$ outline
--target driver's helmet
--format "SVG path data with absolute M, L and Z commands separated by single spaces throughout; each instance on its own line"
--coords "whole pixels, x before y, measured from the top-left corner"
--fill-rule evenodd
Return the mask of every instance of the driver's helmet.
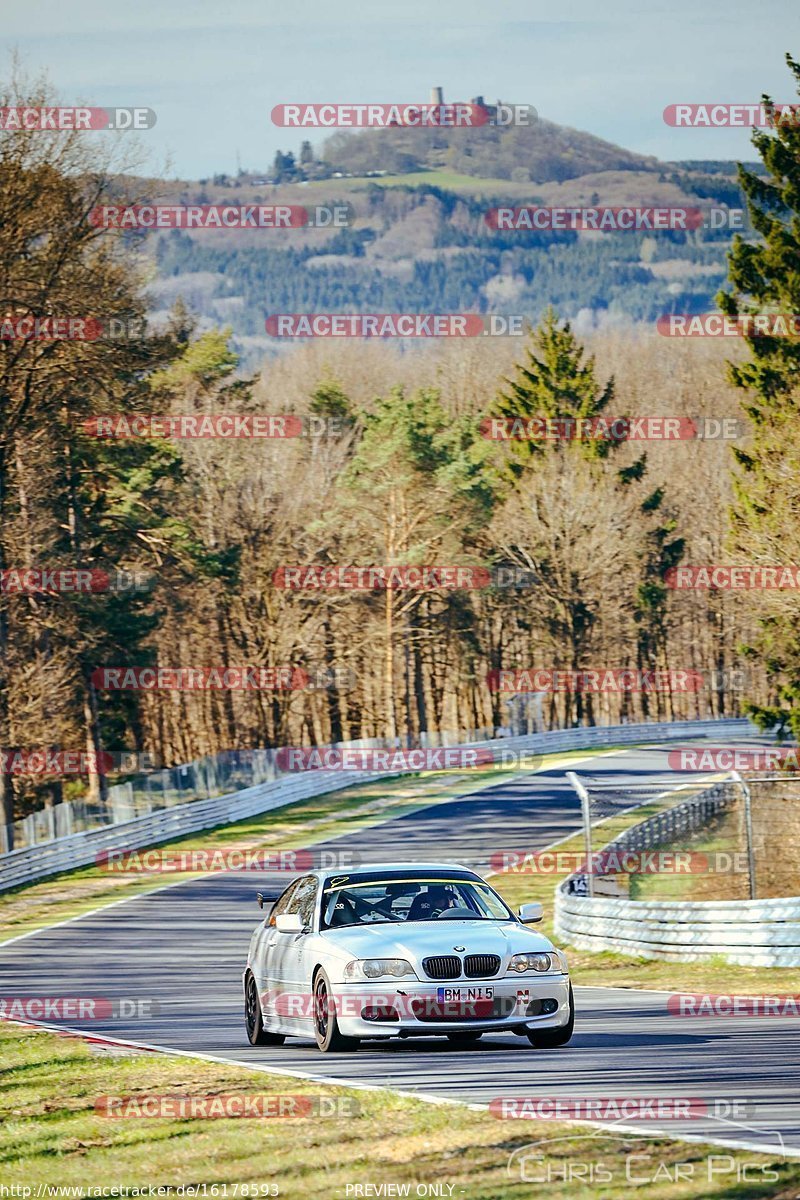
M 434 915 L 453 906 L 453 894 L 444 886 L 440 884 L 428 885 L 427 890 L 418 892 L 414 898 L 409 909 L 407 920 L 413 921 L 430 919 Z
M 430 902 L 432 908 L 437 909 L 447 909 L 453 905 L 454 899 L 451 891 L 445 885 L 434 885 L 429 887 L 427 892 L 426 897 Z

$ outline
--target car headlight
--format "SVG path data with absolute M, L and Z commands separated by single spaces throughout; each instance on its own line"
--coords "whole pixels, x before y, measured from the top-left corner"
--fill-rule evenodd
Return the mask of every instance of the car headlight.
M 512 955 L 508 969 L 515 972 L 526 972 L 530 971 L 545 972 L 553 968 L 553 957 L 548 953 L 524 953 Z
M 403 959 L 394 958 L 386 959 L 351 960 L 346 966 L 343 973 L 346 980 L 357 979 L 375 979 L 389 977 L 398 978 L 411 977 L 416 978 L 414 970 L 410 963 Z

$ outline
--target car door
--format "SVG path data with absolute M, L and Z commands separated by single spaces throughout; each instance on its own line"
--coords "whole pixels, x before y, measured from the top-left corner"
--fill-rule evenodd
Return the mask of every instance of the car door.
M 278 962 L 274 953 L 279 944 L 279 937 L 275 922 L 276 916 L 287 911 L 300 880 L 295 880 L 288 886 L 275 903 L 269 915 L 263 923 L 263 932 L 258 941 L 257 960 L 252 964 L 261 996 L 262 1008 L 265 1020 L 271 1015 L 280 1019 L 283 1004 L 279 1001 L 280 993 L 280 980 Z
M 304 932 L 294 937 L 291 944 L 291 949 L 286 958 L 287 983 L 297 987 L 304 996 L 311 996 L 311 975 L 314 964 L 313 944 L 315 940 L 314 930 L 318 896 L 321 885 L 319 880 L 314 876 L 309 876 L 300 881 L 298 888 L 293 899 L 297 912 L 303 923 Z
M 319 883 L 316 876 L 308 875 L 298 880 L 282 912 L 299 916 L 304 925 L 303 933 L 286 933 L 275 930 L 270 962 L 270 974 L 275 979 L 276 1001 L 282 1022 L 294 1026 L 308 1025 L 310 1018 L 311 993 L 310 988 L 310 966 L 306 966 L 304 948 L 314 923 L 314 913 Z

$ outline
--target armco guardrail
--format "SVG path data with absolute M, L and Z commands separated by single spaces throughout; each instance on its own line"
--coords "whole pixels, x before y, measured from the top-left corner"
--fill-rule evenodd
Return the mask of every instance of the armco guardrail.
M 228 823 L 361 782 L 387 777 L 387 773 L 316 770 L 295 774 L 226 795 L 174 805 L 143 816 L 53 840 L 0 855 L 0 891 L 94 862 L 100 851 L 112 849 L 139 849 Z M 490 750 L 496 763 L 510 762 L 515 756 L 594 747 L 707 736 L 728 737 L 756 732 L 747 719 L 724 720 L 651 723 L 577 728 L 469 743 L 471 747 Z
M 719 954 L 737 965 L 788 967 L 800 965 L 800 897 L 739 901 L 637 901 L 580 894 L 581 874 L 573 874 L 556 889 L 554 928 L 556 938 L 579 949 L 598 951 L 612 950 L 641 958 L 681 961 L 700 961 Z M 609 852 L 644 849 L 670 843 L 674 837 L 696 829 L 731 802 L 727 788 L 717 784 L 689 800 L 634 826 L 608 846 Z
M 711 818 L 732 806 L 734 801 L 728 787 L 720 782 L 672 807 L 664 810 L 631 827 L 609 844 L 609 851 L 631 851 L 644 850 L 671 842 L 677 837 L 685 835 L 707 826 Z

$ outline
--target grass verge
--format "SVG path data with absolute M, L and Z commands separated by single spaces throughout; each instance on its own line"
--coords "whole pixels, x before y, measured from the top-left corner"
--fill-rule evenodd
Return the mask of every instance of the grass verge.
M 381 1091 L 364 1091 L 324 1085 L 191 1059 L 91 1050 L 85 1043 L 0 1022 L 0 1054 L 5 1068 L 0 1100 L 0 1178 L 7 1186 L 30 1187 L 39 1198 L 87 1195 L 90 1188 L 196 1187 L 195 1196 L 229 1197 L 277 1195 L 286 1199 L 331 1200 L 381 1192 L 354 1192 L 354 1185 L 410 1184 L 410 1195 L 465 1197 L 469 1200 L 526 1200 L 537 1190 L 529 1180 L 551 1175 L 546 1187 L 549 1200 L 598 1200 L 599 1196 L 647 1195 L 647 1200 L 687 1200 L 698 1197 L 743 1200 L 796 1196 L 800 1187 L 800 1161 L 741 1150 L 724 1151 L 707 1146 L 546 1121 L 498 1120 L 487 1112 L 451 1105 L 433 1105 Z M 276 1106 L 282 1097 L 321 1098 L 346 1104 L 350 1115 L 203 1119 L 105 1116 L 96 1108 L 101 1097 L 163 1097 L 268 1096 Z M 511 1153 L 545 1139 L 544 1160 L 525 1181 L 518 1166 L 508 1170 Z M 630 1155 L 635 1168 L 636 1187 L 626 1182 L 626 1160 Z M 444 1047 L 441 1054 L 463 1064 L 464 1052 Z M 597 1174 L 605 1170 L 606 1186 L 598 1191 Z

